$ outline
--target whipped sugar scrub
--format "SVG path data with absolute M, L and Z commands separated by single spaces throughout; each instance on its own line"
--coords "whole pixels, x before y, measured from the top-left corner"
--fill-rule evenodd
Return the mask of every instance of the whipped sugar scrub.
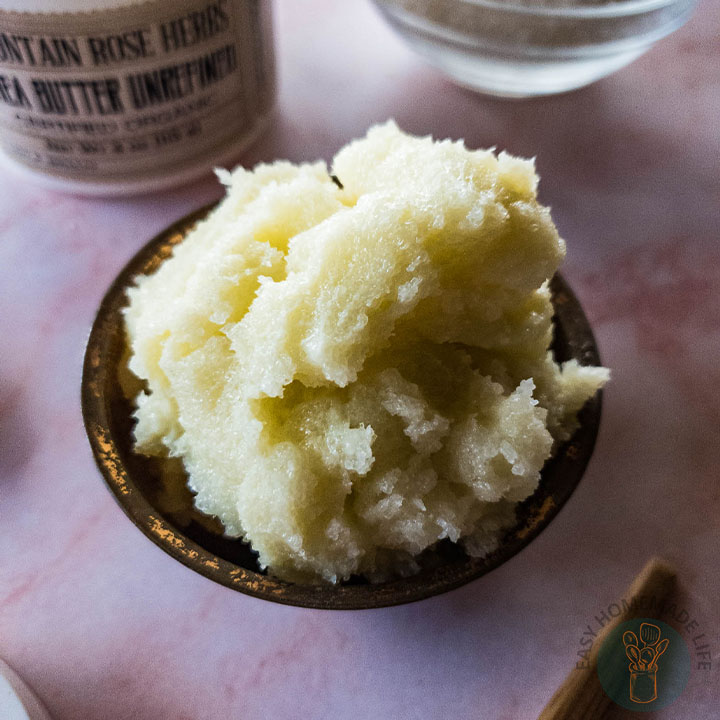
M 576 413 L 608 378 L 607 369 L 556 363 L 550 352 L 553 313 L 548 283 L 566 253 L 548 210 L 536 200 L 537 179 L 532 162 L 484 150 L 468 151 L 462 144 L 408 136 L 389 122 L 339 151 L 331 170 L 343 186 L 336 184 L 324 163 L 297 165 L 284 162 L 221 173 L 228 192 L 224 201 L 180 243 L 155 274 L 138 278 L 125 313 L 131 371 L 146 383 L 136 400 L 136 449 L 145 454 L 182 457 L 198 508 L 221 519 L 227 534 L 248 539 L 269 571 L 287 580 L 336 582 L 359 572 L 376 581 L 417 570 L 416 556 L 444 538 L 461 543 L 472 556 L 493 551 L 504 528 L 513 522 L 515 504 L 532 494 L 556 442 L 567 439 L 577 425 Z
M 140 3 L 123 0 L 0 0 L 0 146 L 7 162 L 60 189 L 92 194 L 136 193 L 178 184 L 211 172 L 213 166 L 232 159 L 262 130 L 272 109 L 275 93 L 270 0 L 149 0 Z

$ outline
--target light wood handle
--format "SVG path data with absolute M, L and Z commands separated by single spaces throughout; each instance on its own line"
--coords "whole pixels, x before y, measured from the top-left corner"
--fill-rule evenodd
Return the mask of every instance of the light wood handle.
M 597 667 L 598 652 L 608 634 L 618 625 L 639 616 L 639 609 L 629 602 L 622 612 L 600 631 L 594 641 L 588 657 L 589 668 L 574 669 L 555 693 L 537 720 L 600 720 L 611 701 L 604 691 L 598 678 Z M 640 596 L 653 597 L 660 606 L 674 589 L 676 576 L 674 569 L 664 561 L 658 558 L 652 558 L 635 578 L 623 596 L 628 600 Z

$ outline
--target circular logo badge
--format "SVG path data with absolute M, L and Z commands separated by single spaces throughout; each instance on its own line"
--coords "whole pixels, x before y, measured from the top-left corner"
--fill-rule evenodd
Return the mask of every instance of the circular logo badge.
M 598 652 L 598 675 L 604 691 L 618 705 L 633 711 L 654 711 L 667 706 L 679 697 L 686 685 L 690 675 L 691 661 L 687 645 L 679 633 L 662 621 L 646 618 L 638 618 L 621 624 L 609 633 Z

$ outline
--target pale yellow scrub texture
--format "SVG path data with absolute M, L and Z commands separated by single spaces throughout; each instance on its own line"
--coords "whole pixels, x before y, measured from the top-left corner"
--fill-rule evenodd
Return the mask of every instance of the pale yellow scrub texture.
M 139 278 L 125 315 L 132 354 L 129 367 L 149 388 L 137 397 L 136 447 L 141 453 L 182 457 L 199 510 L 219 517 L 229 535 L 247 539 L 273 574 L 290 580 L 336 582 L 359 572 L 374 580 L 417 570 L 415 556 L 445 537 L 463 544 L 469 553 L 480 557 L 495 548 L 502 529 L 513 521 L 514 504 L 532 494 L 555 441 L 566 439 L 576 425 L 576 413 L 607 379 L 608 370 L 569 363 L 560 368 L 549 353 L 552 310 L 547 282 L 563 259 L 565 249 L 546 208 L 537 203 L 534 163 L 491 151 L 468 151 L 462 144 L 407 136 L 389 122 L 339 151 L 331 168 L 344 187 L 335 184 L 323 163 L 296 166 L 284 161 L 222 174 L 228 195 L 210 217 L 195 228 L 153 276 Z

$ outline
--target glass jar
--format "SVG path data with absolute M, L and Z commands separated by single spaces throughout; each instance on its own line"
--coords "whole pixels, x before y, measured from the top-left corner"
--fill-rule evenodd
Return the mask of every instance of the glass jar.
M 0 147 L 7 163 L 57 188 L 87 194 L 119 195 L 145 192 L 183 183 L 209 173 L 215 165 L 230 161 L 259 134 L 269 118 L 275 100 L 274 63 L 270 0 L 151 0 L 139 3 L 122 0 L 0 0 Z
M 591 83 L 627 65 L 642 55 L 657 41 L 676 30 L 689 19 L 698 0 L 374 0 L 383 16 L 408 44 L 429 62 L 461 85 L 488 94 L 509 97 L 533 97 L 568 91 Z

